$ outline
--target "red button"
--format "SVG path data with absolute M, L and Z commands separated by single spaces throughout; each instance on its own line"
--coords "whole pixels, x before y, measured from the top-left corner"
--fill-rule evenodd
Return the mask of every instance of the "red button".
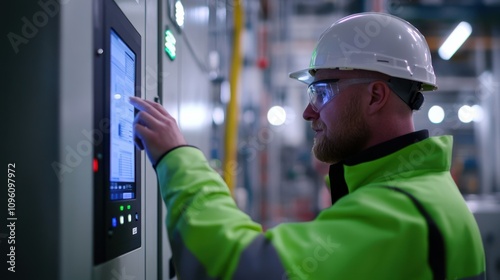
M 98 161 L 95 157 L 93 160 L 93 171 L 96 172 L 98 171 Z

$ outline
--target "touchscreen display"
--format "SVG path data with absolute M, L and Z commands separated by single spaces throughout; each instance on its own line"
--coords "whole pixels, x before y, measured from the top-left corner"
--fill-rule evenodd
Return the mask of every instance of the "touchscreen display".
M 125 43 L 118 35 L 115 31 L 111 30 L 110 45 L 111 52 L 110 71 L 110 174 L 110 200 L 123 200 L 135 198 L 135 149 L 133 135 L 134 108 L 128 101 L 129 97 L 135 95 L 135 79 L 136 55 Z

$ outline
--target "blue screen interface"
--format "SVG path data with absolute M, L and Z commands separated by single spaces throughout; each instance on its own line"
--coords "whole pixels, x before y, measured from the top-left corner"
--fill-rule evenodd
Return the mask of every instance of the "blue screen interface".
M 110 200 L 121 200 L 134 199 L 136 195 L 135 185 L 135 150 L 133 132 L 134 108 L 128 101 L 129 97 L 135 95 L 135 79 L 136 55 L 119 36 L 114 30 L 111 30 L 110 39 L 110 143 Z

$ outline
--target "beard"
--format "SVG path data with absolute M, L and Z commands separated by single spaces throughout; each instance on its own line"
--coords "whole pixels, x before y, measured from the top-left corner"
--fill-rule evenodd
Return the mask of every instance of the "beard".
M 323 129 L 323 132 L 314 139 L 313 152 L 317 159 L 323 162 L 333 164 L 341 161 L 360 152 L 365 146 L 369 137 L 369 128 L 362 115 L 358 113 L 360 106 L 360 102 L 359 98 L 353 97 L 340 113 L 339 121 L 335 122 L 335 128 L 327 127 L 322 123 L 312 124 L 315 126 Z

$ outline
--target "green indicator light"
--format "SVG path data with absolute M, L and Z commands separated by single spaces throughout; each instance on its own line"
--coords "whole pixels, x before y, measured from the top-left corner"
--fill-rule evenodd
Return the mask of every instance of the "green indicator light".
M 175 59 L 176 55 L 176 40 L 171 30 L 167 29 L 165 32 L 164 42 L 165 40 L 164 46 L 165 48 L 164 49 L 169 58 L 173 61 Z
M 131 206 L 129 205 L 127 205 L 127 210 L 130 210 L 131 208 Z
M 120 211 L 123 211 L 124 210 L 124 206 L 122 205 L 120 205 Z

